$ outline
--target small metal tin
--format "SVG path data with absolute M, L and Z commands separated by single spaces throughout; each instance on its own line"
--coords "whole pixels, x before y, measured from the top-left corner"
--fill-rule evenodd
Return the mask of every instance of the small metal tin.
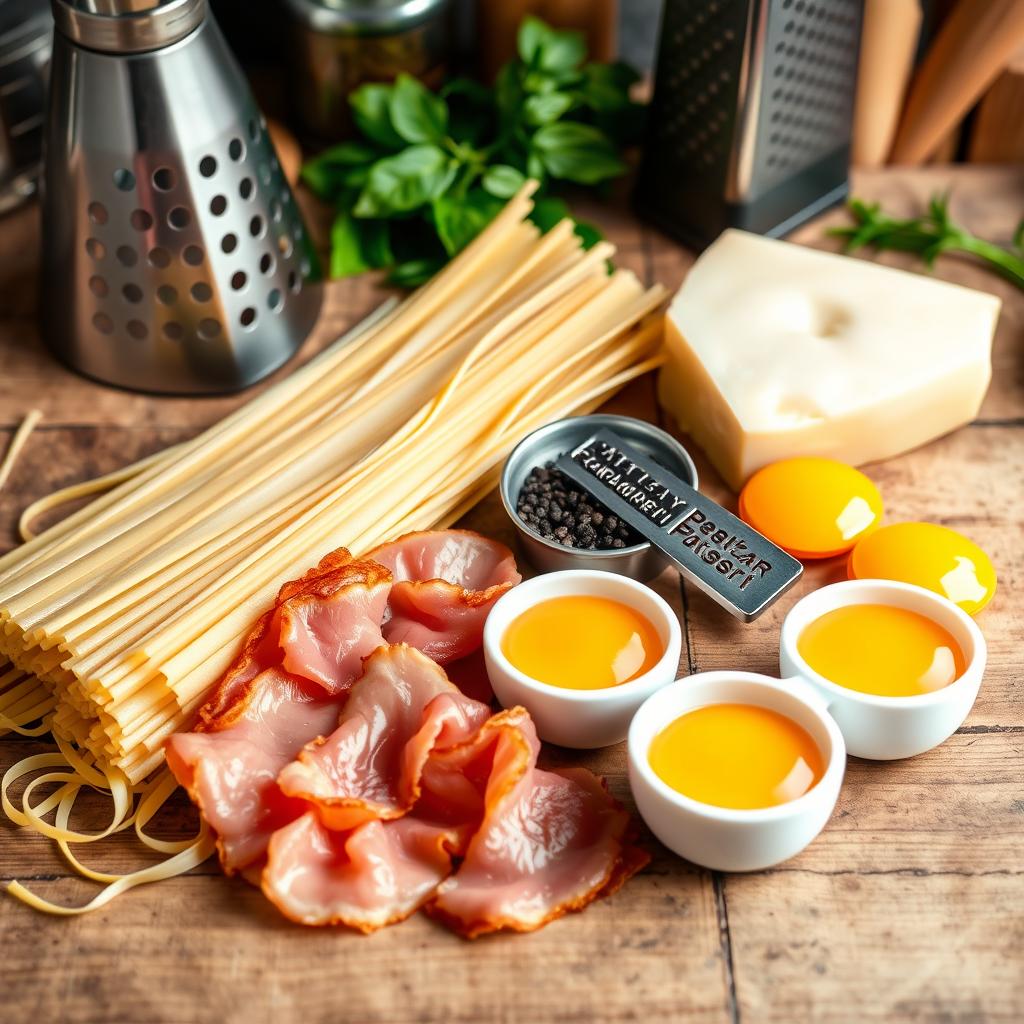
M 505 509 L 516 528 L 521 550 L 532 566 L 544 572 L 568 569 L 599 569 L 617 573 L 642 581 L 653 579 L 669 564 L 665 556 L 647 542 L 620 549 L 587 551 L 566 547 L 542 538 L 519 519 L 516 509 L 516 501 L 527 476 L 534 467 L 553 462 L 561 455 L 571 452 L 601 429 L 612 430 L 637 449 L 692 486 L 697 488 L 697 470 L 686 449 L 666 432 L 641 420 L 623 416 L 598 414 L 564 419 L 545 425 L 525 437 L 512 451 L 505 462 L 500 483 L 500 492 Z

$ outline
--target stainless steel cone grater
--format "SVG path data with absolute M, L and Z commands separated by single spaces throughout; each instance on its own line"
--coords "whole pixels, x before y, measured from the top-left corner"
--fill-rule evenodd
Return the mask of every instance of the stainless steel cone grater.
M 864 0 L 665 0 L 649 130 L 636 196 L 637 207 L 650 220 L 688 244 L 704 247 L 728 226 L 772 236 L 782 235 L 847 195 L 850 137 Z
M 44 152 L 42 324 L 47 343 L 62 360 L 89 377 L 127 388 L 166 393 L 218 393 L 247 387 L 286 361 L 299 348 L 317 317 L 321 289 L 312 283 L 315 256 L 300 214 L 248 85 L 202 0 L 53 0 L 56 31 Z

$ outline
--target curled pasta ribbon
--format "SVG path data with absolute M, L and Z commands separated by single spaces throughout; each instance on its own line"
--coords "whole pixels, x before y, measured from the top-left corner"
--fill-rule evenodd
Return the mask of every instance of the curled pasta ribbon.
M 0 782 L 0 797 L 4 811 L 12 821 L 54 839 L 71 867 L 81 876 L 106 885 L 92 900 L 82 906 L 71 907 L 43 899 L 15 880 L 8 884 L 7 892 L 37 910 L 61 916 L 77 915 L 98 909 L 129 889 L 182 874 L 206 860 L 214 852 L 215 844 L 209 828 L 203 822 L 195 838 L 177 841 L 159 840 L 145 833 L 144 828 L 178 787 L 175 779 L 166 769 L 135 792 L 118 770 L 100 772 L 64 741 L 58 738 L 59 752 L 34 755 L 23 759 L 8 769 Z M 149 848 L 169 855 L 165 860 L 134 872 L 115 874 L 97 871 L 84 864 L 72 851 L 71 844 L 92 842 L 134 826 L 138 838 Z M 109 792 L 114 804 L 111 823 L 98 833 L 83 833 L 70 828 L 70 818 L 75 801 L 84 786 Z M 7 795 L 9 787 L 24 776 L 43 769 L 66 769 L 45 772 L 32 780 L 22 793 L 20 809 Z M 60 782 L 55 791 L 34 804 L 30 801 L 36 787 Z M 43 818 L 55 809 L 56 814 L 52 825 Z M 139 803 L 131 809 L 136 795 Z
M 7 892 L 35 909 L 58 916 L 75 916 L 98 909 L 108 903 L 122 893 L 140 885 L 162 880 L 182 874 L 206 860 L 214 852 L 215 844 L 212 835 L 204 824 L 198 836 L 181 852 L 158 864 L 121 876 L 105 875 L 91 871 L 72 858 L 73 864 L 87 876 L 101 879 L 114 879 L 90 901 L 82 906 L 70 907 L 44 899 L 16 881 L 9 882 Z
M 32 503 L 24 509 L 19 519 L 18 526 L 19 533 L 24 543 L 33 540 L 37 535 L 30 527 L 34 520 L 45 513 L 76 500 L 105 492 L 137 476 L 155 463 L 171 456 L 181 446 L 172 446 L 110 473 L 57 490 Z

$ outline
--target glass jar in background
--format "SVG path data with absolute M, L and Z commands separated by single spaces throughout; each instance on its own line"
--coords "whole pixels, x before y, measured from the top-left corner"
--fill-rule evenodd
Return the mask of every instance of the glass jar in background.
M 331 144 L 348 136 L 352 129 L 348 96 L 364 82 L 393 80 L 401 71 L 411 74 L 433 89 L 441 86 L 451 54 L 450 0 L 283 0 L 288 17 L 287 80 L 290 107 L 297 128 L 312 141 Z

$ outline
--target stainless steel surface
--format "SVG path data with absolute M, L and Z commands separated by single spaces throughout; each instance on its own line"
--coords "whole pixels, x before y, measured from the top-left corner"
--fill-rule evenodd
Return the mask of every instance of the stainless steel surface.
M 249 87 L 209 16 L 191 34 L 166 47 L 145 53 L 113 54 L 82 48 L 62 33 L 56 32 L 47 131 L 43 207 L 43 330 L 50 347 L 64 361 L 88 376 L 123 387 L 166 393 L 218 393 L 247 387 L 286 361 L 304 341 L 319 311 L 320 289 L 310 283 L 316 256 Z
M 0 214 L 16 208 L 36 192 L 40 172 L 46 83 L 51 50 L 52 21 L 47 0 L 0 0 Z
M 448 18 L 452 0 L 283 0 L 288 19 L 288 78 L 289 100 L 293 115 L 304 131 L 322 141 L 337 141 L 352 131 L 348 96 L 364 82 L 393 80 L 402 70 L 435 87 L 441 85 L 449 55 L 451 35 Z
M 652 549 L 660 552 L 688 580 L 742 621 L 753 621 L 802 576 L 802 564 L 757 531 L 629 443 L 611 427 L 597 430 L 570 453 L 559 457 L 555 466 L 651 542 Z
M 652 219 L 687 242 L 705 245 L 730 225 L 776 236 L 820 208 L 821 197 L 841 198 L 846 185 L 863 0 L 665 0 L 653 100 L 636 201 Z
M 518 517 L 516 510 L 517 497 L 527 476 L 534 467 L 554 461 L 561 455 L 574 449 L 597 431 L 604 429 L 613 430 L 635 447 L 696 486 L 697 474 L 695 465 L 683 446 L 664 431 L 643 421 L 628 417 L 598 414 L 559 420 L 538 429 L 523 439 L 509 455 L 504 465 L 500 485 L 500 493 L 505 509 L 516 528 L 520 547 L 527 560 L 539 571 L 553 571 L 565 569 L 602 569 L 643 581 L 655 578 L 666 566 L 669 560 L 647 542 L 625 548 L 608 551 L 585 551 L 569 548 L 546 540 L 527 527 Z
M 106 52 L 129 53 L 143 52 L 167 46 L 185 37 L 201 23 L 206 13 L 206 0 L 52 0 L 54 18 L 59 31 L 83 47 Z

